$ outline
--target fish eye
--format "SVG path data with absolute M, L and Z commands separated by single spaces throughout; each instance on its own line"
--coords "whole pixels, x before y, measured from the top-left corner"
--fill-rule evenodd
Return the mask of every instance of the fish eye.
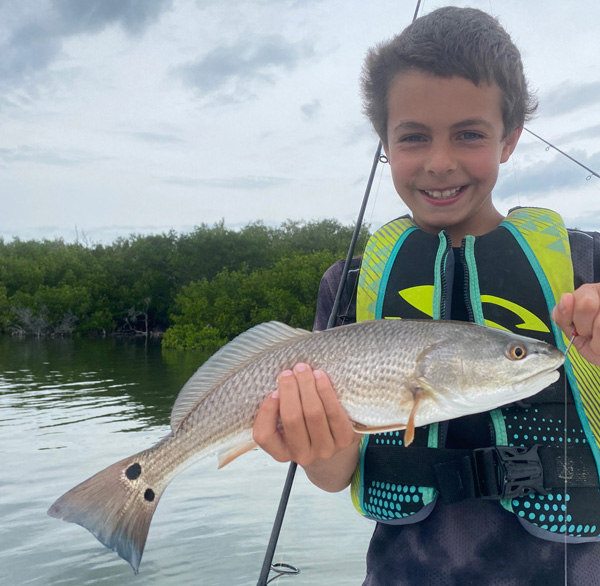
M 517 345 L 510 347 L 507 351 L 507 357 L 512 360 L 522 360 L 527 354 L 526 348 L 521 345 Z

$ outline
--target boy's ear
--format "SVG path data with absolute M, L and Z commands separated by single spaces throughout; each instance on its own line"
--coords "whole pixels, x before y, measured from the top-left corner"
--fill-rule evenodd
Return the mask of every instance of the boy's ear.
M 503 140 L 503 144 L 501 156 L 500 163 L 504 163 L 508 161 L 511 155 L 515 149 L 517 145 L 519 139 L 523 130 L 523 126 L 516 128 L 507 135 Z
M 388 157 L 387 158 L 389 162 L 389 148 L 387 142 L 383 140 L 380 137 L 380 139 L 382 143 L 382 147 L 386 157 Z

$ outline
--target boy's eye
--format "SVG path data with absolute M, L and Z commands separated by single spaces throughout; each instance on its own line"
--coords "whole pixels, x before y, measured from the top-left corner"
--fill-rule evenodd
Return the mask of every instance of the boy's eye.
M 400 142 L 405 142 L 403 143 L 410 142 L 420 142 L 426 139 L 420 135 L 408 135 L 400 138 Z
M 477 140 L 484 138 L 483 135 L 477 132 L 471 131 L 465 131 L 460 134 L 459 137 L 460 140 L 464 140 L 468 141 Z

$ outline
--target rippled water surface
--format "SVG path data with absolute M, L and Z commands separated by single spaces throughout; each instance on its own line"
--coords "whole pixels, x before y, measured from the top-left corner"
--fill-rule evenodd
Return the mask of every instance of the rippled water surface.
M 158 344 L 125 340 L 22 340 L 0 337 L 0 585 L 107 584 L 226 586 L 256 585 L 288 466 L 276 463 L 259 451 L 250 452 L 218 472 L 215 458 L 202 461 L 180 474 L 167 489 L 153 520 L 139 574 L 135 577 L 130 566 L 79 526 L 47 517 L 46 510 L 60 494 L 113 462 L 151 445 L 167 433 L 170 408 L 179 389 L 205 357 L 194 353 L 162 353 Z M 274 561 L 297 565 L 302 573 L 273 581 L 273 585 L 358 585 L 365 575 L 364 557 L 373 526 L 355 513 L 347 492 L 332 496 L 317 490 L 298 472 Z

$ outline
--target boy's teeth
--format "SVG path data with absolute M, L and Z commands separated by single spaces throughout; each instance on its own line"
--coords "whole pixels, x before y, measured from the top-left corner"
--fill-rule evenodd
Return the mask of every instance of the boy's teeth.
M 431 197 L 440 199 L 452 197 L 458 193 L 460 189 L 460 187 L 451 190 L 437 191 L 423 190 Z

